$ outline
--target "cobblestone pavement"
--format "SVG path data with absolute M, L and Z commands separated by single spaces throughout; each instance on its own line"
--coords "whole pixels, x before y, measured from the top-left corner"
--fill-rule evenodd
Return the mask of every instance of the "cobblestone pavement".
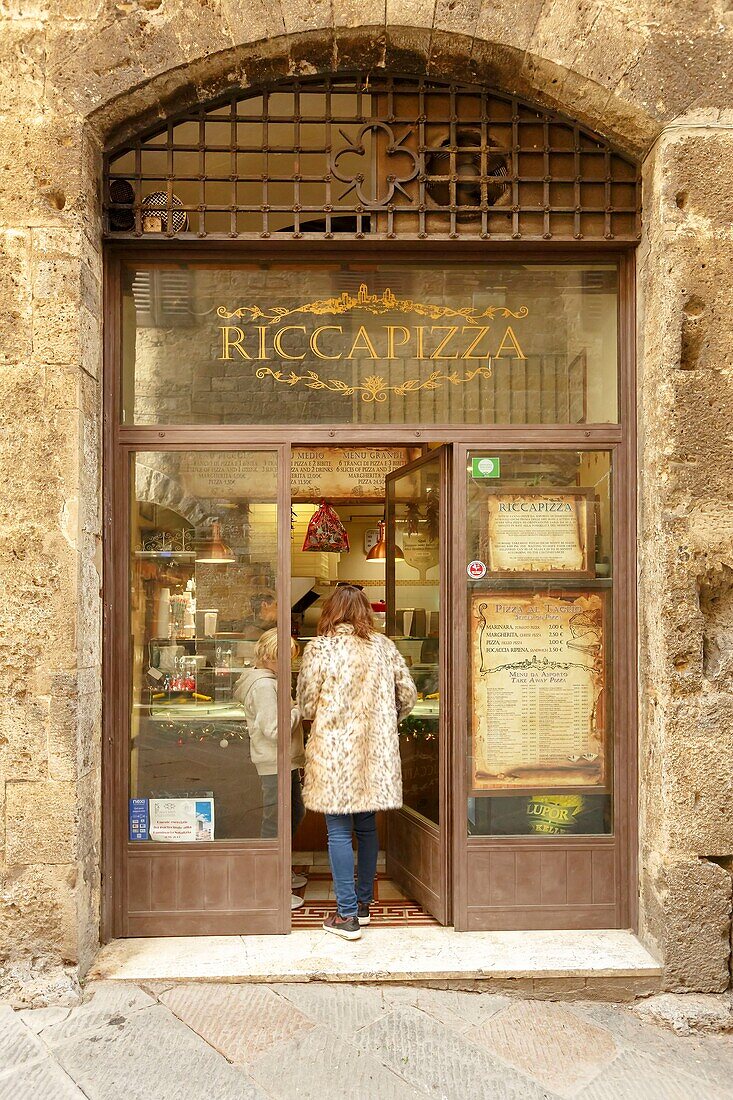
M 679 1100 L 733 1097 L 733 1035 L 681 1034 L 639 1018 L 628 1007 L 588 1002 L 563 1003 L 498 995 L 390 985 L 302 984 L 261 985 L 157 983 L 149 987 L 101 981 L 87 987 L 83 1004 L 73 1009 L 55 1007 L 17 1012 L 0 1005 L 0 1100 L 252 1100 L 256 1098 L 334 1100 L 349 1096 L 376 1100 L 546 1098 Z

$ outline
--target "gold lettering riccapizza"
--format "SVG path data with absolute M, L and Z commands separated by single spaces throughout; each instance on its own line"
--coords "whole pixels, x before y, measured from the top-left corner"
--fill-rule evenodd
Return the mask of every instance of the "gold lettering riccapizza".
M 301 361 L 309 355 L 318 360 L 363 360 L 388 361 L 396 359 L 482 361 L 505 358 L 527 359 L 511 325 L 494 332 L 492 325 L 418 325 L 412 326 L 394 325 L 370 326 L 360 325 L 356 331 L 345 331 L 342 325 L 320 325 L 309 331 L 306 325 L 288 324 L 276 328 L 272 326 L 253 326 L 247 330 L 235 325 L 221 326 L 220 360 L 243 359 L 257 361 Z

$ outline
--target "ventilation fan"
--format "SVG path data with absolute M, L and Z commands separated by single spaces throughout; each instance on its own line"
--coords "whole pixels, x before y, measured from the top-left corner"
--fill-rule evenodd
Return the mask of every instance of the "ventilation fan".
M 144 233 L 161 233 L 167 231 L 169 224 L 172 232 L 176 233 L 184 231 L 188 228 L 188 216 L 180 199 L 175 195 L 171 195 L 169 209 L 167 192 L 158 191 L 147 195 L 142 202 L 142 227 Z
M 455 173 L 455 203 L 456 207 L 479 207 L 482 202 L 482 168 L 481 133 L 479 129 L 463 128 L 456 132 Z M 426 192 L 437 207 L 451 207 L 451 141 L 448 135 L 443 141 L 425 154 Z M 504 205 L 510 201 L 511 189 L 507 178 L 508 174 L 509 157 L 507 151 L 489 141 L 486 153 L 486 200 L 490 206 Z M 476 213 L 468 213 L 464 217 L 476 217 Z
M 134 208 L 134 190 L 130 182 L 122 178 L 114 178 L 109 183 L 109 205 L 108 216 L 110 231 L 129 232 L 134 228 L 135 221 Z

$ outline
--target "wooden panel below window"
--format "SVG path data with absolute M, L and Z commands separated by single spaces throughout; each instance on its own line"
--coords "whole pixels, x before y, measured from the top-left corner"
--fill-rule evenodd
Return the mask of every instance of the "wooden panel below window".
M 139 847 L 129 850 L 127 864 L 128 912 L 125 936 L 152 936 L 273 933 L 283 932 L 278 907 L 281 888 L 278 866 L 278 852 L 274 847 L 257 849 L 209 848 L 199 851 L 187 849 L 174 851 L 148 850 Z
M 410 898 L 418 902 L 442 923 L 446 923 L 446 906 L 442 878 L 439 827 L 405 809 L 389 812 L 386 851 L 386 868 L 388 876 L 394 880 Z
M 564 846 L 545 841 L 535 844 L 470 845 L 467 890 L 467 926 L 469 930 L 592 928 L 620 927 L 620 908 L 617 893 L 616 853 L 614 842 L 579 844 Z

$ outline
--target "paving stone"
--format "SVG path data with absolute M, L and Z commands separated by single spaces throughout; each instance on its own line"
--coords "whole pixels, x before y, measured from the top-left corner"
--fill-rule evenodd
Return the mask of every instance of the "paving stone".
M 20 1017 L 7 1005 L 0 1005 L 0 1075 L 4 1075 L 8 1071 L 43 1057 L 46 1053 L 44 1047 L 33 1033 L 28 1028 Z
M 624 1052 L 584 1090 L 570 1094 L 576 1100 L 617 1100 L 625 1096 L 630 1100 L 641 1097 L 645 1100 L 722 1100 L 733 1095 L 733 1090 L 703 1084 L 694 1078 L 677 1070 L 662 1067 L 643 1055 Z
M 54 1049 L 54 1054 L 62 1066 L 90 1100 L 179 1100 L 184 1097 L 224 1100 L 264 1100 L 263 1096 L 242 1069 L 231 1065 L 165 1007 L 158 1004 L 133 1014 L 120 1023 L 110 1023 L 98 1031 L 78 1035 Z
M 359 1049 L 329 1029 L 319 1026 L 298 1038 L 274 1049 L 254 1063 L 250 1071 L 252 1078 L 275 1100 L 330 1100 L 346 1096 L 373 1097 L 382 1100 L 424 1100 L 425 1092 L 412 1087 L 369 1053 Z
M 71 1010 L 69 1007 L 57 1006 L 50 1006 L 43 1008 L 22 1010 L 17 1013 L 18 1017 L 36 1034 L 40 1033 L 43 1029 L 53 1024 L 57 1024 L 66 1020 Z
M 368 1050 L 392 1067 L 410 1083 L 435 1095 L 451 1099 L 468 1096 L 489 1097 L 495 1100 L 539 1100 L 549 1095 L 532 1081 L 466 1040 L 458 1033 L 422 1012 L 408 1006 L 402 1006 L 358 1032 L 352 1041 L 361 1048 Z
M 619 1047 L 647 1056 L 663 1071 L 678 1071 L 713 1086 L 728 1088 L 733 1080 L 733 1037 L 725 1036 L 686 1037 L 638 1020 L 629 1010 L 599 1003 L 585 1002 L 568 1006 L 568 1010 L 607 1029 L 613 1036 Z
M 77 1035 L 99 1029 L 110 1023 L 123 1021 L 133 1013 L 149 1007 L 156 1003 L 154 998 L 135 985 L 121 982 L 99 982 L 89 984 L 85 990 L 83 1003 L 67 1011 L 66 1018 L 58 1020 L 51 1019 L 46 1025 L 39 1029 L 39 1033 L 44 1043 L 53 1047 Z
M 612 1036 L 607 1030 L 580 1018 L 562 1004 L 525 1001 L 515 1003 L 468 1033 L 469 1037 L 524 1073 L 536 1079 L 544 1086 L 561 1095 L 571 1095 L 591 1082 L 617 1055 L 617 1047 Z
M 514 1003 L 512 999 L 502 995 L 486 993 L 473 993 L 450 989 L 438 989 L 409 986 L 401 986 L 391 987 L 386 984 L 383 988 L 384 1001 L 391 1005 L 404 1004 L 417 1008 L 443 1023 L 462 1031 L 482 1023 L 498 1012 Z
M 176 986 L 160 996 L 160 1001 L 190 1028 L 234 1064 L 246 1064 L 271 1047 L 316 1026 L 295 1005 L 264 985 L 250 985 L 191 983 Z
M 85 1100 L 84 1094 L 48 1054 L 43 1060 L 0 1075 L 0 1100 Z
M 277 993 L 290 1001 L 307 1016 L 328 1027 L 339 1034 L 347 1036 L 377 1019 L 389 1010 L 390 1006 L 386 1005 L 382 992 L 383 987 L 354 985 L 349 983 L 336 984 L 312 983 L 285 983 L 271 986 Z

